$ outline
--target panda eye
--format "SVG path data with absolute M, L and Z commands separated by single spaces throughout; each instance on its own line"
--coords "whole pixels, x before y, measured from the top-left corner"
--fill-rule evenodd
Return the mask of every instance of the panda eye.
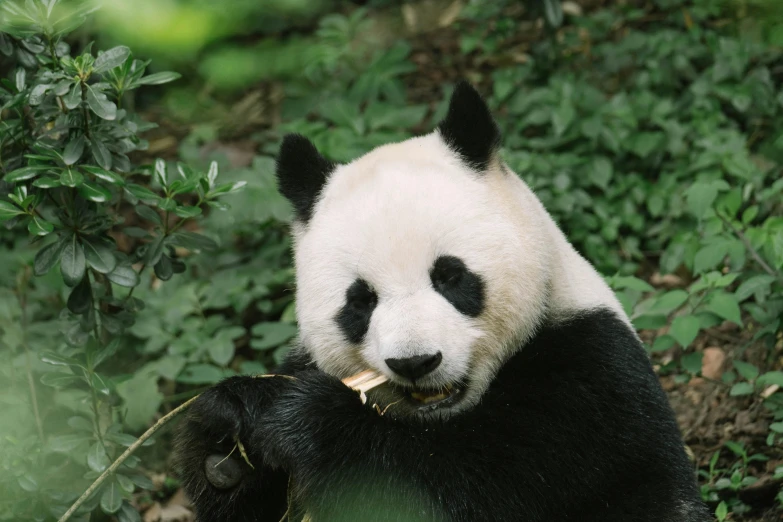
M 377 305 L 378 299 L 377 295 L 371 288 L 367 282 L 361 279 L 357 279 L 349 288 L 346 293 L 346 301 L 349 307 L 356 311 L 364 312 L 371 311 Z
M 485 285 L 482 277 L 471 271 L 460 258 L 449 256 L 442 256 L 437 258 L 430 271 L 430 278 L 434 289 L 439 293 L 460 312 L 471 317 L 478 317 L 484 308 L 485 300 Z
M 378 296 L 372 289 L 367 282 L 361 279 L 356 279 L 346 291 L 346 300 L 344 305 L 335 318 L 338 325 L 346 337 L 350 342 L 357 343 L 361 342 L 369 327 L 371 317 L 372 313 L 378 302 Z
M 377 295 L 371 290 L 368 287 L 365 291 L 363 288 L 361 292 L 349 292 L 348 299 L 347 301 L 352 308 L 357 311 L 368 311 L 373 309 L 377 304 Z
M 458 285 L 463 275 L 467 270 L 464 264 L 456 258 L 446 256 L 442 256 L 437 259 L 430 272 L 431 281 L 436 288 L 439 288 Z

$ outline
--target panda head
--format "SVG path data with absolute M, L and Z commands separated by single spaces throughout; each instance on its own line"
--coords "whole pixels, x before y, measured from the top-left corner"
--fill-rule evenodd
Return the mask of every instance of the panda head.
M 452 95 L 447 115 L 434 133 L 377 148 L 350 163 L 337 165 L 325 159 L 305 137 L 290 134 L 283 141 L 277 167 L 279 189 L 294 205 L 296 217 L 293 227 L 297 288 L 297 311 L 301 342 L 320 369 L 341 378 L 372 368 L 391 378 L 379 402 L 394 403 L 393 413 L 453 413 L 476 403 L 503 362 L 532 334 L 547 310 L 552 249 L 546 213 L 532 193 L 498 158 L 500 134 L 484 101 L 470 85 L 461 82 Z

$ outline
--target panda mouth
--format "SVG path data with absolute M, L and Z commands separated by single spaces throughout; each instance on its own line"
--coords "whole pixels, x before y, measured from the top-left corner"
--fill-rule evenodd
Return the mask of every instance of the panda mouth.
M 405 394 L 409 401 L 414 405 L 421 408 L 437 408 L 450 406 L 457 402 L 461 397 L 463 388 L 449 384 L 442 387 L 435 389 L 417 388 L 405 390 Z

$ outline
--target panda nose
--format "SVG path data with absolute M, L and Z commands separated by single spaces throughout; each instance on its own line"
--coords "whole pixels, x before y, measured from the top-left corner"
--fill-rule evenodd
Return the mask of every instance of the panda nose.
M 440 365 L 442 358 L 441 351 L 435 354 L 419 355 L 406 358 L 393 358 L 385 359 L 385 362 L 389 368 L 399 375 L 414 381 L 433 371 Z

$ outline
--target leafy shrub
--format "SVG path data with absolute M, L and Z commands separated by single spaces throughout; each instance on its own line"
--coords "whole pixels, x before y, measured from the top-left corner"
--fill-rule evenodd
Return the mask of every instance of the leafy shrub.
M 55 0 L 37 0 L 24 3 L 7 2 L 0 6 L 0 50 L 18 62 L 13 82 L 4 78 L 0 84 L 2 183 L 0 187 L 0 220 L 7 230 L 26 227 L 35 248 L 33 260 L 23 247 L 21 258 L 4 254 L 4 282 L 0 296 L 0 324 L 9 353 L 4 351 L 1 378 L 3 392 L 5 436 L 0 439 L 0 520 L 45 520 L 62 515 L 70 503 L 135 437 L 123 432 L 123 424 L 132 428 L 145 425 L 149 417 L 138 423 L 138 408 L 151 405 L 153 415 L 160 404 L 155 376 L 151 387 L 137 386 L 137 379 L 150 379 L 142 371 L 129 379 L 104 370 L 128 348 L 126 329 L 131 328 L 145 304 L 135 293 L 145 271 L 153 271 L 159 282 L 186 271 L 183 256 L 218 247 L 212 239 L 186 228 L 208 207 L 226 208 L 218 199 L 243 187 L 241 182 L 218 183 L 217 163 L 202 173 L 182 164 L 171 166 L 160 160 L 145 168 L 134 167 L 128 155 L 147 146 L 138 134 L 153 127 L 122 107 L 123 97 L 140 86 L 162 84 L 179 78 L 175 73 L 144 74 L 148 63 L 134 58 L 127 47 L 119 46 L 93 55 L 90 45 L 75 57 L 63 37 L 83 21 L 91 9 L 75 8 Z M 135 488 L 151 488 L 151 483 L 137 468 L 139 459 L 131 459 L 82 506 L 82 521 L 95 509 L 115 515 L 123 522 L 141 519 L 127 500 Z M 26 389 L 15 377 L 21 367 L 27 375 Z M 11 244 L 25 241 L 18 233 L 9 235 Z M 117 236 L 128 244 L 118 247 Z M 51 271 L 59 264 L 59 277 Z

